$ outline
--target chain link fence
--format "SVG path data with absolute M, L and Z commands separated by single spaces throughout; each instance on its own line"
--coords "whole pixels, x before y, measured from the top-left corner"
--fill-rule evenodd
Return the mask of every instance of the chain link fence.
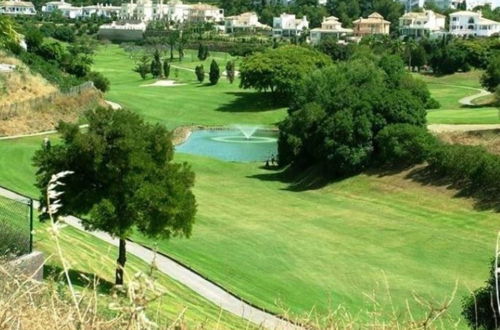
M 32 252 L 33 238 L 32 239 L 33 223 L 33 200 L 26 198 L 8 198 L 0 195 L 0 257 L 4 257 L 11 258 L 27 254 Z

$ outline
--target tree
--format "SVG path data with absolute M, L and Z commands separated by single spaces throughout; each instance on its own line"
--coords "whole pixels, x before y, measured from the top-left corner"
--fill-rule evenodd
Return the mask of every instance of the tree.
M 198 58 L 201 62 L 202 61 L 206 60 L 209 55 L 208 47 L 201 43 L 199 44 L 198 53 Z
M 19 36 L 17 32 L 16 32 L 14 28 L 14 24 L 10 18 L 6 16 L 0 16 L 0 48 L 6 48 L 14 44 L 17 44 L 19 40 Z
M 166 58 L 163 63 L 163 73 L 165 78 L 168 79 L 170 75 L 170 69 L 171 67 L 169 62 Z
M 195 74 L 199 83 L 203 83 L 203 82 L 205 78 L 205 74 L 203 65 L 198 65 L 200 66 L 196 66 L 195 70 Z
M 174 50 L 177 43 L 179 39 L 179 31 L 177 30 L 170 30 L 167 35 L 167 37 L 166 39 L 170 49 L 170 61 L 173 61 L 174 57 Z
M 325 55 L 315 50 L 299 46 L 289 45 L 263 51 L 244 58 L 240 67 L 240 75 L 241 79 L 240 86 L 245 89 L 254 88 L 260 91 L 269 91 L 274 94 L 275 100 L 279 97 L 287 98 L 293 93 L 296 85 L 301 79 L 314 70 L 325 66 L 331 64 L 331 60 Z
M 139 73 L 142 79 L 146 79 L 148 73 L 150 73 L 151 66 L 149 57 L 147 55 L 143 55 L 139 60 L 136 65 L 136 67 L 132 70 L 135 72 Z
M 234 82 L 235 76 L 235 65 L 234 61 L 229 61 L 226 65 L 226 75 L 228 80 L 231 84 Z
M 150 65 L 151 65 L 150 71 L 154 78 L 156 78 L 161 77 L 161 76 L 163 73 L 162 64 L 159 51 L 160 50 L 156 49 L 153 56 L 153 60 L 152 60 Z
M 494 260 L 491 263 L 489 278 L 485 286 L 476 290 L 469 296 L 464 299 L 462 307 L 462 314 L 471 328 L 476 329 L 492 329 L 490 330 L 498 329 L 498 323 L 500 319 L 500 315 L 496 298 L 496 289 L 497 285 L 495 277 L 495 265 Z
M 414 78 L 405 71 L 403 62 L 396 56 L 391 56 L 381 60 L 382 66 L 376 61 L 366 58 L 355 59 L 347 62 L 343 62 L 314 71 L 297 85 L 292 99 L 288 117 L 281 123 L 278 145 L 280 165 L 284 166 L 290 164 L 295 167 L 304 168 L 317 165 L 325 170 L 326 175 L 335 177 L 349 175 L 359 172 L 371 164 L 374 154 L 374 138 L 381 129 L 390 124 L 404 123 L 424 127 L 426 120 L 425 106 L 428 95 L 421 88 L 426 86 L 414 82 Z
M 495 55 L 497 56 L 492 56 L 489 64 L 486 69 L 481 78 L 481 83 L 484 88 L 491 92 L 495 92 L 498 87 L 500 83 L 500 54 Z
M 109 89 L 110 82 L 102 73 L 93 71 L 94 72 L 90 72 L 87 76 L 87 80 L 92 81 L 95 87 L 104 93 L 108 91 Z
M 210 67 L 209 78 L 210 82 L 212 85 L 216 85 L 218 82 L 220 78 L 220 69 L 218 65 L 215 60 L 212 60 Z
M 57 215 L 75 215 L 83 217 L 82 223 L 87 230 L 102 230 L 119 239 L 119 252 L 116 271 L 116 285 L 124 284 L 123 272 L 126 262 L 126 240 L 134 230 L 153 238 L 169 238 L 173 236 L 190 236 L 196 209 L 194 196 L 191 191 L 194 181 L 194 175 L 187 163 L 179 164 L 173 163 L 174 149 L 171 140 L 171 133 L 161 126 L 146 123 L 136 114 L 125 110 L 117 111 L 106 108 L 99 109 L 85 113 L 89 126 L 87 130 L 81 131 L 76 124 L 62 123 L 57 128 L 62 137 L 62 143 L 36 152 L 34 158 L 34 163 L 37 168 L 37 186 L 42 193 L 41 206 L 46 208 L 46 187 L 52 175 L 69 169 L 75 173 L 65 179 L 64 194 L 60 199 L 62 205 Z

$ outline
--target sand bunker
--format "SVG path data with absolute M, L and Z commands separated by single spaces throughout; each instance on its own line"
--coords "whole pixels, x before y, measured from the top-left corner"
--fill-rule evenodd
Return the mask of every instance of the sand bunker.
M 145 85 L 141 85 L 141 87 L 169 87 L 180 86 L 187 85 L 185 84 L 179 84 L 172 80 L 159 80 L 155 82 L 156 83 Z

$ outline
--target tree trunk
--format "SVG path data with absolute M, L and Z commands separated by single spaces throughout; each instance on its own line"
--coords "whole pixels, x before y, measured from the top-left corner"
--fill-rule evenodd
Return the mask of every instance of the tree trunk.
M 123 285 L 124 281 L 124 269 L 126 261 L 126 240 L 121 238 L 119 240 L 119 255 L 118 255 L 116 272 L 115 283 L 117 285 Z

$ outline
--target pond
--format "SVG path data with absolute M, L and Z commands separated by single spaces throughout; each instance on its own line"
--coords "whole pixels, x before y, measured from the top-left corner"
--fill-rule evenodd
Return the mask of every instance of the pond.
M 176 152 L 212 157 L 226 161 L 241 162 L 264 162 L 272 156 L 277 154 L 277 132 L 273 131 L 257 129 L 251 136 L 245 136 L 245 133 L 237 129 L 229 129 L 225 130 L 205 130 L 193 131 L 189 138 L 182 144 L 176 147 Z

